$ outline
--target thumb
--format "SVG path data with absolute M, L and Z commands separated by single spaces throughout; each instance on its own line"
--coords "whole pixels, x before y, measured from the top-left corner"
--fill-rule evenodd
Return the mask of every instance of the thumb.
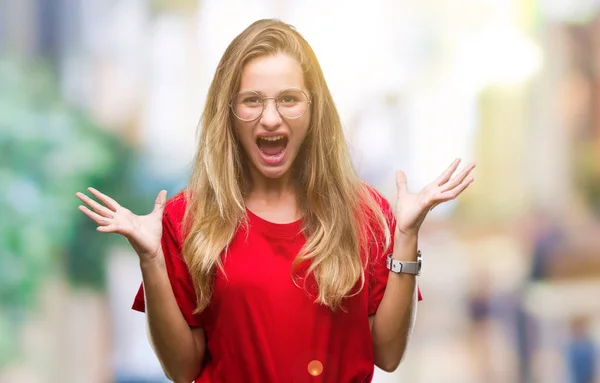
M 155 201 L 155 205 L 153 210 L 152 213 L 155 214 L 162 216 L 166 204 L 167 198 L 167 191 L 165 190 L 161 190 L 158 195 Z
M 400 170 L 396 172 L 396 181 L 398 193 L 399 195 L 403 194 L 407 192 L 407 181 L 405 173 Z

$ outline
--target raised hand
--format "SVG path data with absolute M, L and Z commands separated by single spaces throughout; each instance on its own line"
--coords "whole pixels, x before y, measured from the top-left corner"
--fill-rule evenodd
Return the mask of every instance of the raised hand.
M 153 259 L 160 253 L 162 229 L 162 216 L 166 202 L 167 192 L 164 190 L 159 193 L 156 200 L 154 208 L 151 213 L 141 216 L 136 215 L 126 208 L 118 204 L 115 200 L 93 188 L 88 188 L 88 191 L 105 205 L 103 205 L 84 194 L 79 192 L 75 195 L 88 206 L 79 205 L 79 210 L 82 212 L 98 225 L 97 231 L 105 233 L 114 233 L 122 235 L 127 239 L 142 261 L 148 261 Z
M 476 164 L 470 164 L 452 178 L 460 163 L 460 159 L 456 159 L 435 181 L 427 185 L 419 193 L 409 193 L 407 189 L 407 181 L 404 172 L 398 171 L 396 175 L 398 194 L 395 213 L 396 223 L 397 230 L 401 233 L 406 234 L 416 234 L 431 209 L 444 202 L 455 199 L 459 195 L 472 183 L 474 179 L 470 174 Z

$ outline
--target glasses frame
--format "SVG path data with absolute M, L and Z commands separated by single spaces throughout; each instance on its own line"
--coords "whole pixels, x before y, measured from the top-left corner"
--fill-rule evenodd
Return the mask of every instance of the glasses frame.
M 274 97 L 265 97 L 260 95 L 257 91 L 251 90 L 242 91 L 238 92 L 230 102 L 229 106 L 234 116 L 241 121 L 248 122 L 254 121 L 262 117 L 266 106 L 267 100 L 274 100 L 276 109 L 280 116 L 288 120 L 293 120 L 298 119 L 304 116 L 308 111 L 312 102 L 311 98 L 308 95 L 303 89 L 297 88 L 291 87 L 293 88 L 287 88 L 281 91 Z M 282 114 L 279 110 L 279 106 L 277 100 L 283 92 L 293 90 L 300 91 L 306 97 L 307 101 L 307 106 L 306 111 L 299 116 L 295 117 L 287 117 Z M 233 101 L 240 93 L 253 93 L 262 100 L 262 109 L 259 115 L 252 119 L 244 119 L 240 117 L 236 114 L 234 108 Z

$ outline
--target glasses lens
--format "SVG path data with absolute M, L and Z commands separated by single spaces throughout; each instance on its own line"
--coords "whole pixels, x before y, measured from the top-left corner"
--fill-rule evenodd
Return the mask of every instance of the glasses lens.
M 233 112 L 239 119 L 248 121 L 253 120 L 259 117 L 262 112 L 263 108 L 263 102 L 262 98 L 258 93 L 251 91 L 244 91 L 237 94 L 233 101 L 232 106 Z
M 304 115 L 307 111 L 309 102 L 308 98 L 304 92 L 300 90 L 296 89 L 288 89 L 281 92 L 277 98 L 277 107 L 279 112 L 283 117 L 291 119 L 298 118 Z
M 231 104 L 233 112 L 238 119 L 246 121 L 252 121 L 260 117 L 263 111 L 265 99 L 259 94 L 253 91 L 242 91 L 236 95 Z M 278 111 L 284 118 L 293 119 L 301 117 L 307 112 L 309 103 L 307 95 L 302 91 L 298 89 L 288 89 L 283 91 L 277 96 L 276 101 Z

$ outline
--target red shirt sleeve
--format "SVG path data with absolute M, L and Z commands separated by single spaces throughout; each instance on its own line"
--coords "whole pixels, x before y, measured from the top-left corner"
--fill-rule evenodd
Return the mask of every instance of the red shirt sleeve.
M 182 233 L 181 226 L 185 210 L 185 202 L 183 194 L 180 193 L 167 202 L 163 217 L 163 231 L 161 242 L 167 271 L 174 295 L 181 311 L 188 324 L 192 327 L 198 327 L 202 326 L 201 315 L 193 313 L 196 306 L 196 296 L 190 273 L 182 255 Z M 143 287 L 143 283 L 139 289 L 137 294 L 134 299 L 132 309 L 141 312 L 145 312 L 145 304 Z
M 382 234 L 373 248 L 369 262 L 371 263 L 369 277 L 369 295 L 368 310 L 370 316 L 375 314 L 384 295 L 390 271 L 386 265 L 387 256 L 391 253 L 394 245 L 393 243 L 396 224 L 393 212 L 387 200 L 376 192 L 375 193 L 381 204 L 382 210 L 387 219 L 390 228 L 391 238 L 390 246 L 385 249 L 385 240 Z M 420 289 L 418 287 L 418 300 L 421 301 L 422 297 Z

